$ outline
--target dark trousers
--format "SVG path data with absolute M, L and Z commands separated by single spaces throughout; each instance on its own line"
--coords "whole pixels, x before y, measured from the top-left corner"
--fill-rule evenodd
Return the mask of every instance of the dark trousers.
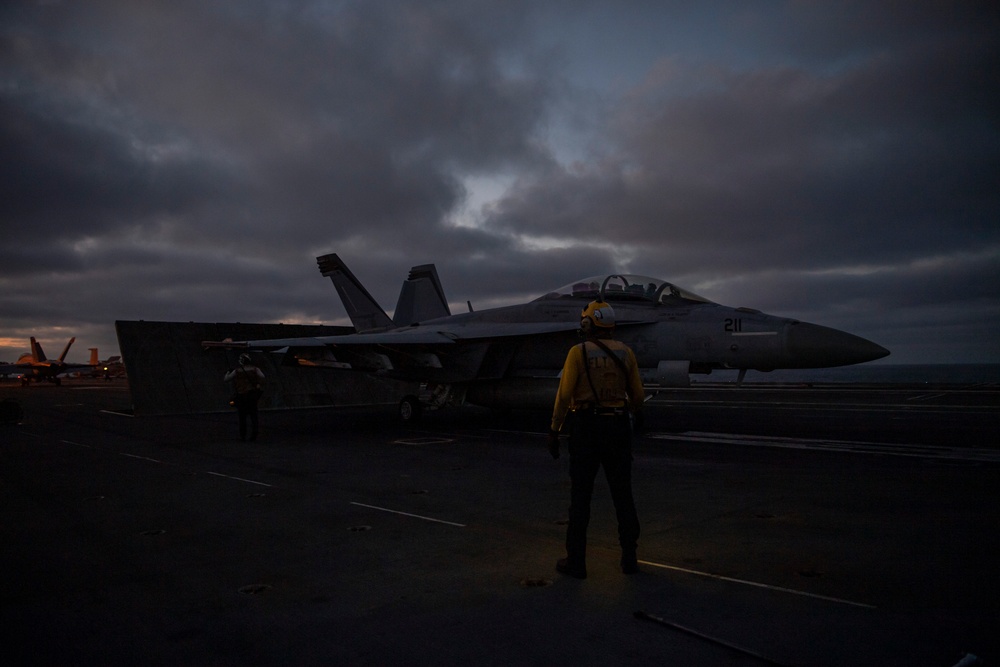
M 239 418 L 239 431 L 241 440 L 246 440 L 247 434 L 247 420 L 249 419 L 251 428 L 250 439 L 255 440 L 258 434 L 258 409 L 257 405 L 260 393 L 256 390 L 245 393 L 236 395 L 236 406 Z
M 593 489 L 598 469 L 603 467 L 617 515 L 619 539 L 624 555 L 634 556 L 640 531 L 631 485 L 632 447 L 632 431 L 628 416 L 586 415 L 577 413 L 574 418 L 569 445 L 570 458 L 571 500 L 566 540 L 567 558 L 573 565 L 585 565 L 587 534 Z

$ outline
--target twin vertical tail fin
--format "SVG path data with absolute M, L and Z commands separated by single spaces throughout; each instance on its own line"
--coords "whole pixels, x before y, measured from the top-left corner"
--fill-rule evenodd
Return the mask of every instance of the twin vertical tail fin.
M 43 350 L 41 346 L 34 337 L 30 337 L 30 341 L 31 353 L 34 358 L 34 361 L 37 363 L 43 362 L 47 360 Z
M 75 341 L 75 336 L 69 340 L 58 359 L 59 362 L 62 363 L 64 362 L 70 348 Z
M 427 264 L 412 267 L 407 280 L 403 283 L 394 313 L 393 320 L 396 325 L 401 327 L 428 320 L 452 315 L 449 307 L 434 264 Z
M 385 312 L 337 254 L 329 254 L 316 258 L 322 275 L 331 279 L 357 332 L 378 331 L 408 326 L 423 321 L 452 315 L 435 267 L 432 263 L 412 267 L 407 280 L 403 283 L 392 320 Z
M 359 332 L 377 331 L 393 328 L 393 322 L 366 289 L 336 254 L 329 254 L 316 258 L 322 275 L 331 279 L 355 328 Z

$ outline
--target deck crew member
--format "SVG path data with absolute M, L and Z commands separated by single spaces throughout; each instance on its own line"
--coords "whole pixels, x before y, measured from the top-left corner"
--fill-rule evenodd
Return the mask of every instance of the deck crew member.
M 247 421 L 249 417 L 251 429 L 250 434 L 250 441 L 256 440 L 258 433 L 258 401 L 263 392 L 263 386 L 265 377 L 262 371 L 251 363 L 250 356 L 245 353 L 240 355 L 238 367 L 229 371 L 224 377 L 225 382 L 233 381 L 235 388 L 233 400 L 239 416 L 239 431 L 241 440 L 247 440 Z
M 566 540 L 567 556 L 556 563 L 559 572 L 582 579 L 586 577 L 586 540 L 594 482 L 599 468 L 603 466 L 617 515 L 619 538 L 622 551 L 620 563 L 623 573 L 632 574 L 638 571 L 636 550 L 640 529 L 631 486 L 632 446 L 632 416 L 643 405 L 644 391 L 635 356 L 629 346 L 613 339 L 615 316 L 612 306 L 602 301 L 593 301 L 581 312 L 581 328 L 586 341 L 571 348 L 565 361 L 552 415 L 549 438 L 550 452 L 555 459 L 559 457 L 559 433 L 565 428 L 569 433 L 571 500 Z

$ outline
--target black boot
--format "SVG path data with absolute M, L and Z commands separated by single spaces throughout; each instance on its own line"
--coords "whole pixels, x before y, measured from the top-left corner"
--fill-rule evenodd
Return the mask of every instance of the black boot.
M 627 575 L 636 574 L 639 570 L 636 552 L 633 550 L 629 551 L 623 551 L 620 563 L 622 572 Z
M 585 565 L 571 562 L 568 558 L 558 559 L 556 566 L 557 571 L 563 574 L 574 577 L 578 579 L 585 579 L 587 575 Z

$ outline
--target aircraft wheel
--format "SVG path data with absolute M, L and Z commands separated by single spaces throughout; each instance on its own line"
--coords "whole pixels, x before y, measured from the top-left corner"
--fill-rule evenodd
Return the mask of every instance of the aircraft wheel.
M 399 417 L 402 422 L 406 423 L 415 421 L 419 419 L 421 412 L 421 406 L 416 396 L 406 396 L 400 401 L 399 408 Z

